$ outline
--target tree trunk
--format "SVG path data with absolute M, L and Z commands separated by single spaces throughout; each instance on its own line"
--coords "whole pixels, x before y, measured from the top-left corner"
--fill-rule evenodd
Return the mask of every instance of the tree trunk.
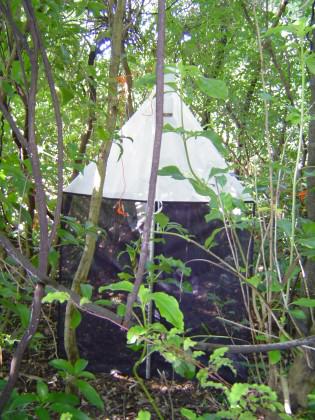
M 108 95 L 108 108 L 106 124 L 106 129 L 109 139 L 113 137 L 117 118 L 117 79 L 121 58 L 121 51 L 123 27 L 123 20 L 125 9 L 125 0 L 118 0 L 112 26 L 112 41 L 111 56 L 109 70 Z M 98 224 L 104 184 L 107 162 L 112 143 L 112 140 L 107 140 L 102 146 L 98 158 L 97 168 L 100 179 L 99 185 L 94 188 L 91 198 L 88 220 L 94 227 Z M 80 293 L 80 285 L 87 280 L 93 257 L 96 244 L 95 234 L 87 233 L 84 248 L 78 268 L 75 274 L 71 289 L 77 293 Z M 79 353 L 76 340 L 75 329 L 71 327 L 71 320 L 76 307 L 69 301 L 66 308 L 64 339 L 65 348 L 69 362 L 74 363 L 79 357 Z

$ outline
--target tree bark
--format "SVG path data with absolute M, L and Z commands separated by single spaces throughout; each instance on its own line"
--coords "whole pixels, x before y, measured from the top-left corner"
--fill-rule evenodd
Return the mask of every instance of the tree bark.
M 130 322 L 132 311 L 132 307 L 137 297 L 140 286 L 143 280 L 145 270 L 145 266 L 148 258 L 151 229 L 155 202 L 155 195 L 160 154 L 163 126 L 163 113 L 164 91 L 164 55 L 165 33 L 165 0 L 159 0 L 158 7 L 158 31 L 157 54 L 156 79 L 156 118 L 155 137 L 153 149 L 151 172 L 149 183 L 149 187 L 145 221 L 144 226 L 141 250 L 139 260 L 138 268 L 134 285 L 132 292 L 128 295 L 124 325 L 127 326 Z
M 107 119 L 106 120 L 106 130 L 108 134 L 108 138 L 112 139 L 116 127 L 117 115 L 117 79 L 121 58 L 121 51 L 123 27 L 123 20 L 125 9 L 125 0 L 118 0 L 113 20 L 112 33 L 112 44 L 109 71 Z M 88 220 L 91 224 L 96 226 L 98 224 L 107 163 L 108 158 L 112 143 L 112 140 L 106 140 L 102 146 L 98 157 L 97 170 L 99 174 L 99 184 L 94 188 L 91 198 Z M 85 239 L 85 245 L 78 268 L 74 276 L 71 290 L 80 294 L 80 287 L 83 282 L 86 282 L 93 258 L 96 244 L 96 239 L 94 234 L 88 233 Z M 73 363 L 78 359 L 79 355 L 76 339 L 75 330 L 71 326 L 71 320 L 76 307 L 69 301 L 66 308 L 64 336 L 64 342 L 65 348 L 69 361 Z

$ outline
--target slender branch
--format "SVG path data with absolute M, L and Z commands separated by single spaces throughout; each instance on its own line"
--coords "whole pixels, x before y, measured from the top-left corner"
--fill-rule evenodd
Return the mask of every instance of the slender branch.
M 55 116 L 57 132 L 57 175 L 58 179 L 57 194 L 56 206 L 54 214 L 54 222 L 49 237 L 49 246 L 51 245 L 55 237 L 57 229 L 60 219 L 62 203 L 63 181 L 63 126 L 58 97 L 56 92 L 52 69 L 45 49 L 32 5 L 30 0 L 24 0 L 25 7 L 27 7 L 29 17 L 31 20 L 34 27 L 33 35 L 36 39 L 37 44 L 42 56 L 44 67 L 52 101 Z
M 217 348 L 224 347 L 228 347 L 227 353 L 240 354 L 258 353 L 263 352 L 267 352 L 275 350 L 289 350 L 293 348 L 312 345 L 315 345 L 315 335 L 307 337 L 291 340 L 285 342 L 264 344 L 250 345 L 228 345 L 213 343 L 198 343 L 196 346 L 198 349 L 211 351 Z
M 60 284 L 56 281 L 46 276 L 41 275 L 38 269 L 33 266 L 30 262 L 18 249 L 14 247 L 10 240 L 0 230 L 0 243 L 6 250 L 9 255 L 18 263 L 23 267 L 28 274 L 38 282 L 44 285 L 49 286 L 58 291 L 64 292 L 68 294 L 75 305 L 83 311 L 101 318 L 106 319 L 123 328 L 122 323 L 122 318 L 117 315 L 113 312 L 105 308 L 99 306 L 92 303 L 88 303 L 83 305 L 80 304 L 81 297 L 75 292 Z
M 7 108 L 3 101 L 3 99 L 0 93 L 0 109 L 3 115 L 9 124 L 11 129 L 22 146 L 28 151 L 29 151 L 29 147 L 27 142 L 20 129 L 17 125 L 15 121 L 10 113 Z
M 134 285 L 132 292 L 128 295 L 124 325 L 128 325 L 131 319 L 132 307 L 137 297 L 140 286 L 143 280 L 144 273 L 149 251 L 149 246 L 151 229 L 155 202 L 155 195 L 160 154 L 163 125 L 163 111 L 164 89 L 164 61 L 165 27 L 165 0 L 159 0 L 158 7 L 158 30 L 157 53 L 156 80 L 157 80 L 156 101 L 156 123 L 154 144 L 153 148 L 151 172 L 149 183 L 149 187 L 146 214 L 146 219 L 144 225 L 143 236 L 138 268 Z

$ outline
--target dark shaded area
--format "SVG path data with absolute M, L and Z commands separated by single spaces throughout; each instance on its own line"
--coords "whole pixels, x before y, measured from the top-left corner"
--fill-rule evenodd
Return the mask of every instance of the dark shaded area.
M 244 322 L 246 315 L 239 280 L 231 273 L 222 268 L 209 263 L 209 255 L 194 245 L 180 238 L 174 237 L 164 237 L 164 241 L 157 241 L 154 252 L 155 256 L 162 255 L 184 261 L 191 269 L 191 275 L 186 279 L 190 284 L 189 288 L 182 288 L 182 273 L 178 270 L 171 276 L 166 274 L 156 286 L 155 290 L 165 291 L 178 299 L 185 318 L 185 323 L 190 335 L 218 335 L 238 339 L 236 343 L 249 339 L 248 332 L 223 323 L 216 319 L 218 315 L 237 322 Z M 113 310 L 126 301 L 126 294 L 118 292 L 104 292 L 98 295 L 98 288 L 120 280 L 117 274 L 123 271 L 131 273 L 129 256 L 126 252 L 126 247 L 139 239 L 145 215 L 145 203 L 126 200 L 103 199 L 99 226 L 106 232 L 98 241 L 88 281 L 94 288 L 94 299 L 106 299 Z M 82 322 L 77 331 L 79 349 L 82 357 L 89 360 L 89 369 L 100 372 L 109 372 L 114 369 L 129 374 L 139 354 L 127 348 L 125 334 L 115 325 L 105 320 L 84 313 Z M 220 226 L 220 222 L 205 223 L 205 215 L 210 211 L 206 203 L 163 203 L 163 211 L 172 221 L 180 224 L 189 231 L 196 241 L 203 244 L 212 231 Z M 70 286 L 82 252 L 79 246 L 67 245 L 62 247 L 60 265 L 60 281 Z M 75 217 L 84 224 L 87 218 L 90 197 L 81 195 L 65 194 L 63 214 Z M 233 260 L 226 235 L 223 228 L 217 235 L 215 240 L 217 244 L 211 251 L 233 266 Z M 59 326 L 59 346 L 62 353 L 63 341 L 63 318 L 64 308 L 61 307 Z M 246 253 L 249 240 L 248 232 L 242 231 L 238 237 Z M 158 358 L 154 358 L 152 365 L 153 372 L 156 368 L 163 369 L 168 365 Z M 172 277 L 172 284 L 168 279 Z M 159 316 L 155 311 L 155 317 Z

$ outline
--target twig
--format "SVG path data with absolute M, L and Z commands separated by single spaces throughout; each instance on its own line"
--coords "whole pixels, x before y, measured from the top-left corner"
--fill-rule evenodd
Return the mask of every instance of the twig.
M 161 145 L 163 126 L 163 112 L 164 90 L 164 62 L 165 16 L 165 0 L 159 0 L 158 9 L 158 30 L 157 53 L 156 80 L 157 80 L 156 97 L 156 124 L 154 144 L 153 148 L 151 172 L 150 178 L 146 213 L 147 213 L 143 231 L 143 236 L 138 268 L 134 285 L 132 292 L 128 294 L 124 324 L 125 326 L 129 324 L 131 317 L 132 307 L 137 297 L 140 286 L 142 282 L 149 251 L 149 246 L 151 229 L 155 202 L 155 193 L 156 187 Z

